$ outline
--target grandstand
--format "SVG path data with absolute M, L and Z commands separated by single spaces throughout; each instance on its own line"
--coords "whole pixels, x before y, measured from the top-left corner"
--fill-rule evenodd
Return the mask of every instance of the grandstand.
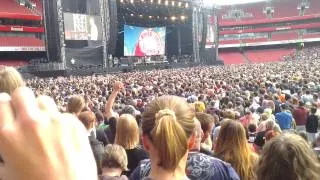
M 45 54 L 44 31 L 41 0 L 26 0 L 22 1 L 10 0 L 2 0 L 0 8 L 0 53 L 5 54 L 7 56 L 1 55 L 0 58 L 0 65 L 21 66 L 28 63 L 32 58 L 39 57 L 39 52 L 42 52 L 42 55 Z M 19 53 L 20 57 L 16 55 Z M 27 56 L 24 54 L 28 54 Z
M 219 29 L 219 46 L 221 54 L 220 57 L 227 65 L 234 60 L 225 59 L 233 56 L 224 55 L 225 50 L 228 49 L 240 48 L 245 51 L 247 47 L 258 47 L 259 51 L 247 53 L 248 62 L 265 62 L 280 61 L 281 57 L 291 53 L 291 50 L 277 50 L 279 45 L 286 49 L 298 43 L 314 43 L 320 41 L 320 1 L 316 0 L 274 0 L 270 1 L 265 1 L 247 4 L 233 5 L 222 6 L 222 7 L 218 9 Z M 263 51 L 259 46 L 268 46 L 267 50 Z M 270 54 L 274 54 L 274 56 L 264 57 L 266 53 Z M 239 60 L 235 60 L 234 65 L 240 62 Z M 273 46 L 277 46 L 277 49 L 271 50 Z

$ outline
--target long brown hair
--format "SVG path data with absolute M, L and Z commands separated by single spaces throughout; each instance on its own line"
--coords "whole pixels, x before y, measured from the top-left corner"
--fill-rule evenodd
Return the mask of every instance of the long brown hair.
M 241 180 L 250 180 L 254 179 L 255 175 L 254 170 L 254 165 L 256 158 L 257 160 L 257 155 L 251 150 L 247 142 L 245 130 L 241 123 L 234 120 L 225 120 L 222 124 L 217 141 L 215 149 L 215 155 L 218 157 L 231 164 L 238 174 Z
M 159 166 L 166 170 L 175 170 L 183 156 L 187 153 L 188 147 L 188 141 L 193 132 L 195 126 L 194 121 L 195 113 L 192 107 L 187 104 L 184 100 L 178 97 L 174 96 L 163 96 L 154 100 L 148 105 L 143 114 L 142 126 L 143 134 L 149 138 L 154 146 L 158 151 L 159 162 L 158 163 Z
M 290 179 L 291 180 L 311 180 L 320 179 L 320 164 L 315 154 L 312 150 L 307 142 L 303 138 L 298 135 L 287 133 L 280 135 L 273 138 L 265 145 L 260 158 L 257 165 L 257 179 L 260 180 Z

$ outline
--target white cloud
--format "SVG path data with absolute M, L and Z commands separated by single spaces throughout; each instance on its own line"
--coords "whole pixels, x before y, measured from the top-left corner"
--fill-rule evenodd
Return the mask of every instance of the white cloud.
M 215 4 L 219 5 L 223 5 L 238 4 L 249 3 L 256 2 L 267 1 L 265 0 L 203 0 L 205 5 Z

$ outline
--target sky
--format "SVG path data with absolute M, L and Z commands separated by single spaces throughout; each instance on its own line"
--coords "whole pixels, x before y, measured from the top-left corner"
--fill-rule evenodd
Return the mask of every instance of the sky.
M 219 5 L 225 5 L 236 4 L 249 3 L 254 2 L 265 1 L 267 0 L 204 0 L 205 5 L 207 2 L 208 4 L 213 3 Z

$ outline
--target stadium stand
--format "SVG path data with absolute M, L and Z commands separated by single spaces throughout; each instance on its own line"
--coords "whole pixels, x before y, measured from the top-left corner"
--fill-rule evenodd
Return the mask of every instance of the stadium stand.
M 298 37 L 298 36 L 297 32 L 282 32 L 280 33 L 272 33 L 272 41 L 277 41 L 290 40 L 297 39 Z
M 304 34 L 303 37 L 304 39 L 315 38 L 320 38 L 320 33 L 311 33 L 309 34 Z
M 42 1 L 40 0 L 31 0 L 29 1 L 35 5 L 35 8 L 37 11 L 42 17 L 43 14 L 43 10 Z
M 41 16 L 35 14 L 30 10 L 29 9 L 18 4 L 16 1 L 12 0 L 1 0 L 0 13 L 0 17 L 3 18 L 17 19 L 36 20 L 41 20 Z
M 221 52 L 219 56 L 220 56 L 220 57 L 223 61 L 225 65 L 238 64 L 245 64 L 243 63 L 247 61 L 245 61 L 245 57 L 239 52 Z
M 310 5 L 308 9 L 307 7 L 304 14 L 307 15 L 316 14 L 320 14 L 319 8 L 320 10 L 320 4 L 319 0 L 310 0 Z
M 274 2 L 273 0 L 273 5 L 272 5 L 274 9 L 274 13 L 272 17 L 275 18 L 279 18 L 290 17 L 299 16 L 299 10 L 297 8 L 300 1 L 301 0 L 275 0 Z
M 37 47 L 44 46 L 44 42 L 41 40 L 34 37 L 27 37 L 9 36 L 1 37 L 0 35 L 0 47 L 24 47 L 31 46 Z
M 296 50 L 290 49 L 273 49 L 271 50 L 250 50 L 245 52 L 246 57 L 247 56 L 251 63 L 272 62 L 274 62 L 281 61 L 283 57 L 291 54 Z
M 0 60 L 0 65 L 9 66 L 15 67 L 19 67 L 24 66 L 28 64 L 28 62 L 24 60 Z

